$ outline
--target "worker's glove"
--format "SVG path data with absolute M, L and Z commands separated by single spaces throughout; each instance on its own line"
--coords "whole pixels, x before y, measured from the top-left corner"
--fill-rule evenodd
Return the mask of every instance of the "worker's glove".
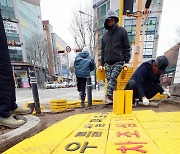
M 122 66 L 130 67 L 130 64 L 128 63 L 126 63 Z
M 164 90 L 163 94 L 165 97 L 170 98 L 170 96 L 171 96 L 169 92 L 165 91 Z
M 148 106 L 149 106 L 149 100 L 145 97 L 142 98 L 143 104 L 143 105 Z
M 99 65 L 98 70 L 103 71 L 103 66 L 100 66 Z

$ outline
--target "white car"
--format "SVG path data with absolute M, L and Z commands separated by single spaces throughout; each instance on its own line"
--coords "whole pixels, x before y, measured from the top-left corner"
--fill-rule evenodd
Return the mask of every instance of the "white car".
M 46 89 L 51 89 L 60 88 L 60 84 L 57 82 L 50 82 L 46 85 Z
M 74 82 L 69 82 L 69 87 L 75 87 L 76 85 L 76 83 Z
M 60 84 L 60 88 L 68 88 L 69 86 L 68 82 L 64 82 Z

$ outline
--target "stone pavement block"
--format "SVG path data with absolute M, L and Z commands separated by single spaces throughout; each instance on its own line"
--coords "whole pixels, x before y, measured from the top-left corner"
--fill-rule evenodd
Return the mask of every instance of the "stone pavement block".
M 141 116 L 148 115 L 152 115 L 157 114 L 153 111 L 151 110 L 142 110 L 138 111 L 132 111 L 132 115 L 138 116 L 136 115 Z
M 180 122 L 180 112 L 164 112 L 160 113 L 157 113 L 158 115 L 166 119 L 166 121 L 179 122 Z
M 133 101 L 132 103 L 133 97 L 132 99 L 133 95 L 133 91 L 131 90 L 125 90 L 125 109 L 124 113 L 127 114 L 131 114 L 132 112 L 132 107 Z
M 150 129 L 146 129 L 146 131 L 152 140 L 164 140 L 175 139 L 180 140 L 180 132 L 179 128 L 175 127 L 176 128 L 172 127 L 170 128 L 166 128 Z
M 86 131 L 89 130 L 89 131 L 94 130 L 108 130 L 109 129 L 109 125 L 111 125 L 107 122 L 97 123 L 92 123 L 94 124 L 87 122 L 85 123 L 84 123 L 77 129 L 85 129 Z
M 139 141 L 143 139 L 148 140 L 150 140 L 150 138 L 146 132 L 142 129 L 133 129 L 128 130 L 109 130 L 108 139 L 108 141 L 129 141 L 127 140 L 135 141 Z
M 18 144 L 4 153 L 13 154 L 22 154 L 26 153 L 33 154 L 51 154 L 49 153 L 58 154 L 74 153 L 77 154 L 81 153 L 90 154 L 115 154 L 124 153 L 131 154 L 140 153 L 159 154 L 163 153 L 172 154 L 180 154 L 180 147 L 179 149 L 180 141 L 179 121 L 166 121 L 163 118 L 166 114 L 169 115 L 171 120 L 173 120 L 172 116 L 173 117 L 179 115 L 179 112 L 173 113 L 166 113 L 158 114 L 149 110 L 147 111 L 139 111 L 134 113 L 130 115 L 116 115 L 112 113 L 105 113 L 81 114 L 72 116 L 57 123 L 46 129 L 40 133 Z M 116 127 L 120 127 L 117 130 Z
M 144 129 L 151 129 L 166 128 L 173 128 L 177 127 L 175 123 L 171 122 L 140 122 Z
M 135 123 L 139 122 L 136 117 L 132 117 L 134 116 L 130 117 L 126 117 L 116 118 L 111 118 L 111 123 L 115 124 L 121 122 L 137 122 Z
M 173 140 L 169 139 L 171 140 L 156 140 L 158 141 L 155 140 L 156 145 L 157 145 L 162 152 L 164 154 L 180 154 L 180 140 Z
M 140 139 L 142 140 L 139 140 L 135 141 L 137 140 L 131 141 L 133 140 L 123 141 L 108 141 L 107 144 L 106 149 L 106 153 L 104 154 L 124 154 L 122 153 L 131 154 L 138 154 L 142 153 L 153 154 L 161 154 L 161 152 L 158 148 L 154 142 L 146 140 Z
M 15 148 L 17 152 L 18 151 L 21 151 L 21 154 L 28 153 L 32 153 L 32 154 L 40 152 L 41 153 L 50 153 L 66 138 L 83 123 L 91 114 L 83 114 L 79 115 L 71 116 L 66 119 L 61 121 L 62 122 L 57 123 L 50 127 L 46 129 L 40 133 L 28 139 L 28 143 L 30 143 L 31 144 L 27 144 L 27 140 L 25 140 L 21 142 L 14 147 L 11 148 L 4 153 L 9 154 L 14 154 Z M 76 118 L 79 120 L 74 120 L 74 118 Z
M 85 140 L 73 139 L 67 139 L 63 141 L 52 153 L 53 154 L 69 154 L 67 153 L 74 154 L 84 153 L 87 154 L 104 154 L 105 152 L 106 145 L 106 141 L 104 140 L 96 140 L 90 139 L 92 140 L 83 139 Z
M 78 129 L 74 131 L 68 138 L 72 138 L 72 140 L 75 139 L 83 140 L 86 139 L 93 139 L 94 141 L 97 140 L 107 140 L 108 132 L 108 130 L 99 130 L 95 129 L 91 130 L 82 129 Z
M 141 122 L 149 121 L 154 122 L 159 122 L 157 121 L 161 122 L 160 121 L 164 122 L 167 121 L 166 118 L 157 114 L 155 115 L 136 115 L 137 119 Z

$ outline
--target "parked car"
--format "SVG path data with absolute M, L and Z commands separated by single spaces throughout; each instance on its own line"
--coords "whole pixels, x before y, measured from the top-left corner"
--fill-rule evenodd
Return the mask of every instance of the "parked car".
M 57 82 L 50 82 L 46 85 L 46 89 L 51 89 L 60 88 L 60 84 Z
M 60 88 L 68 88 L 69 86 L 68 82 L 64 82 L 60 84 Z
M 75 87 L 76 85 L 76 83 L 74 82 L 69 82 L 69 87 Z

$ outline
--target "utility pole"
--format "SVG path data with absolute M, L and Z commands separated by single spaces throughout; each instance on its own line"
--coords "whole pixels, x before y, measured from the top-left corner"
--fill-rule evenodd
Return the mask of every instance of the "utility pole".
M 119 26 L 122 26 L 123 24 L 123 16 L 124 4 L 124 0 L 120 0 L 120 4 L 119 13 Z
M 137 70 L 139 56 L 140 50 L 140 44 L 139 46 L 140 42 L 140 32 L 141 24 L 142 10 L 142 6 L 143 0 L 138 0 L 138 9 L 136 19 L 137 17 L 136 22 L 136 33 L 135 40 L 134 55 L 133 68 L 133 72 L 135 72 L 136 68 Z
M 142 45 L 140 48 L 140 33 L 141 29 L 142 13 L 142 8 L 143 0 L 138 0 L 138 9 L 136 14 L 132 14 L 126 13 L 127 17 L 128 16 L 136 17 L 136 31 L 135 40 L 134 53 L 133 68 L 133 72 L 137 69 L 138 65 L 139 57 L 139 53 L 141 57 L 140 58 L 140 62 L 142 62 L 143 50 L 144 46 L 144 42 L 145 28 L 146 28 L 145 25 L 146 24 L 145 22 L 143 28 L 142 41 Z M 120 4 L 119 17 L 120 20 L 119 25 L 122 26 L 123 17 L 124 1 L 126 0 L 120 0 Z M 146 20 L 148 12 L 148 10 L 151 4 L 152 0 L 146 0 L 145 7 L 144 16 L 144 20 Z M 141 50 L 141 55 L 140 53 Z

